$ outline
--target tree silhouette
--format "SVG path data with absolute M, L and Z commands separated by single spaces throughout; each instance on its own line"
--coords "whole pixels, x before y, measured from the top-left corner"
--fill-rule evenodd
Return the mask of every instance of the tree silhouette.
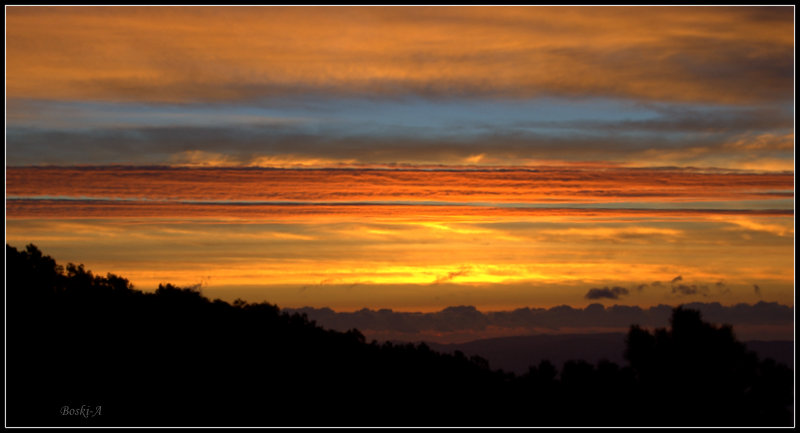
M 792 418 L 789 408 L 793 401 L 791 372 L 785 365 L 779 368 L 771 361 L 759 361 L 756 355 L 735 339 L 732 327 L 725 325 L 718 327 L 702 321 L 699 311 L 677 307 L 670 318 L 671 329 L 657 329 L 652 333 L 633 325 L 629 332 L 625 355 L 638 380 L 642 403 L 637 410 L 658 421 L 657 425 L 750 425 L 754 423 L 784 425 Z M 766 394 L 772 395 L 768 400 Z
M 426 345 L 368 342 L 358 330 L 339 332 L 324 329 L 302 314 L 287 314 L 272 304 L 208 300 L 198 289 L 162 284 L 151 294 L 134 289 L 128 280 L 115 275 L 97 276 L 80 265 L 61 266 L 30 244 L 22 251 L 6 245 L 7 422 L 9 426 L 533 426 L 791 425 L 793 385 L 791 370 L 770 360 L 760 361 L 736 340 L 731 328 L 704 323 L 697 311 L 678 308 L 673 312 L 671 329 L 646 330 L 634 325 L 629 332 L 626 355 L 631 366 L 619 366 L 606 361 L 594 365 L 578 360 L 565 363 L 561 371 L 545 360 L 521 376 L 491 369 L 485 358 L 435 352 Z M 102 407 L 102 415 L 92 417 L 62 414 L 62 408 Z

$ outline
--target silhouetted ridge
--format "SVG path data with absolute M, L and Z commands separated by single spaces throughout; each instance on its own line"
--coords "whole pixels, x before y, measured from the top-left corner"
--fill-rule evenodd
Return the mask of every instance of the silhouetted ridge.
M 302 314 L 286 314 L 273 304 L 208 300 L 196 289 L 162 285 L 152 294 L 135 290 L 125 278 L 109 274 L 103 278 L 71 263 L 64 268 L 30 244 L 22 252 L 7 244 L 7 421 L 9 426 L 215 426 L 323 426 L 512 425 L 791 425 L 792 373 L 787 367 L 758 359 L 735 340 L 731 328 L 710 326 L 693 310 L 675 309 L 672 330 L 656 330 L 654 334 L 634 326 L 631 330 L 626 354 L 632 365 L 624 366 L 602 361 L 595 365 L 579 360 L 566 362 L 561 371 L 545 360 L 521 376 L 490 369 L 486 359 L 434 352 L 427 345 L 367 343 L 359 331 L 336 332 L 322 328 Z M 65 415 L 63 409 L 102 408 L 97 416 Z

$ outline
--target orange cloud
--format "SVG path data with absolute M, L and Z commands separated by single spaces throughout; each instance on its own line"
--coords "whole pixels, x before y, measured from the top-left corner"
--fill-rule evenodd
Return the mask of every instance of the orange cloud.
M 793 87 L 793 7 L 243 7 L 8 7 L 6 23 L 7 97 L 187 102 L 195 100 L 231 100 L 290 94 L 311 90 L 337 94 L 393 94 L 534 96 L 559 94 L 727 103 L 785 99 Z
M 234 201 L 226 205 L 264 205 L 268 202 L 313 202 L 321 206 L 344 202 L 370 202 L 376 204 L 424 204 L 434 202 L 468 205 L 476 203 L 568 204 L 585 203 L 724 201 L 793 198 L 794 178 L 793 173 L 760 173 L 664 169 L 542 167 L 537 169 L 454 170 L 398 169 L 304 169 L 214 168 L 202 169 L 113 167 L 79 168 L 7 168 L 6 192 L 9 197 L 60 197 L 110 199 L 144 199 L 156 201 L 180 201 L 199 206 L 208 201 Z M 211 163 L 222 155 L 200 155 L 208 158 L 196 161 Z
M 593 218 L 638 218 L 642 217 L 676 219 L 728 216 L 793 216 L 793 210 L 770 209 L 762 210 L 733 209 L 621 209 L 561 208 L 515 208 L 472 206 L 379 205 L 291 204 L 259 205 L 227 204 L 185 204 L 170 202 L 150 202 L 7 199 L 6 204 L 7 218 L 160 218 L 167 217 L 177 219 L 266 220 L 294 220 L 298 218 L 312 218 L 316 222 L 348 221 L 352 218 L 397 221 L 417 221 L 429 219 L 439 220 L 445 218 L 450 221 L 480 221 L 486 218 L 562 218 L 570 217 Z

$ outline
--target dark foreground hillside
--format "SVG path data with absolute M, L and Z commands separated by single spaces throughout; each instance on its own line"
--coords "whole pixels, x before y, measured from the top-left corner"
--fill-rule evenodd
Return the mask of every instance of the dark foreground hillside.
M 165 285 L 152 294 L 136 291 L 124 278 L 95 276 L 78 265 L 59 266 L 31 244 L 23 251 L 6 246 L 7 292 L 7 426 L 431 426 L 635 425 L 640 426 L 689 425 L 735 426 L 742 425 L 792 425 L 793 376 L 788 367 L 760 360 L 735 339 L 730 328 L 707 325 L 694 310 L 675 309 L 671 328 L 648 332 L 633 325 L 627 339 L 626 357 L 631 365 L 569 361 L 559 369 L 545 361 L 521 376 L 490 370 L 485 359 L 436 353 L 425 346 L 367 343 L 357 330 L 344 333 L 325 330 L 303 316 L 283 314 L 274 304 L 210 301 L 196 291 Z

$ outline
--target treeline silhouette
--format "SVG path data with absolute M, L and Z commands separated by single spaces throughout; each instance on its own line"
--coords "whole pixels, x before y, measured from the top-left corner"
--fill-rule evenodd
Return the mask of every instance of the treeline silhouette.
M 736 340 L 731 327 L 705 324 L 697 311 L 675 308 L 670 329 L 648 331 L 633 325 L 628 336 L 625 367 L 604 361 L 595 365 L 579 360 L 566 362 L 560 370 L 546 360 L 519 376 L 490 368 L 485 358 L 434 352 L 424 344 L 368 343 L 359 331 L 340 332 L 322 329 L 304 315 L 283 313 L 273 304 L 208 300 L 197 289 L 162 285 L 153 294 L 135 290 L 127 279 L 114 275 L 96 276 L 79 264 L 62 266 L 31 244 L 21 251 L 6 245 L 7 426 L 570 426 L 785 426 L 793 424 L 793 372 L 786 366 L 759 359 Z

